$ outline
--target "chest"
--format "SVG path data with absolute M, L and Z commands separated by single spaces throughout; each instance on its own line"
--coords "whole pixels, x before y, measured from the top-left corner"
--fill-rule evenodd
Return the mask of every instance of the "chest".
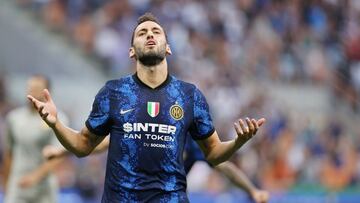
M 113 123 L 117 126 L 121 126 L 127 123 L 146 123 L 147 128 L 157 128 L 157 131 L 164 132 L 164 133 L 170 131 L 169 125 L 182 127 L 186 127 L 192 121 L 193 115 L 193 104 L 190 97 L 178 90 L 166 91 L 167 90 L 159 91 L 138 91 L 122 93 L 117 96 L 112 96 L 110 101 L 111 115 Z

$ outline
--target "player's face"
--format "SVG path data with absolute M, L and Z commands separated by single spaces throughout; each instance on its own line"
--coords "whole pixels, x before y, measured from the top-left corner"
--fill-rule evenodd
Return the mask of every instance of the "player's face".
M 145 66 L 153 66 L 158 64 L 164 60 L 166 54 L 172 54 L 166 40 L 165 34 L 161 26 L 154 22 L 150 21 L 146 21 L 138 26 L 135 30 L 134 35 L 134 39 L 133 46 L 130 50 L 130 57 L 133 57 L 141 62 Z
M 43 91 L 46 87 L 47 89 L 46 80 L 40 77 L 34 77 L 28 80 L 27 88 L 27 94 L 31 95 L 35 98 L 41 101 L 44 101 L 44 95 Z

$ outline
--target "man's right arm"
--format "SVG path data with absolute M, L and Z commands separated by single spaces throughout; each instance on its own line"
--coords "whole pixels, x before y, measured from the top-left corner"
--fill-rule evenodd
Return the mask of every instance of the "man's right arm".
M 50 145 L 47 145 L 43 150 L 43 155 L 45 159 L 61 158 L 60 157 L 71 155 L 70 154 L 70 152 L 65 149 L 64 148 Z M 107 150 L 109 146 L 109 142 L 110 140 L 108 136 L 102 140 L 100 144 L 99 143 L 94 150 L 90 153 L 92 154 L 99 154 Z
M 105 137 L 106 136 L 98 136 L 90 132 L 88 128 L 86 126 L 79 132 L 72 129 L 63 125 L 60 121 L 56 122 L 56 123 L 53 128 L 52 128 L 61 144 L 69 151 L 73 153 L 78 157 L 83 157 L 89 155 L 95 148 Z

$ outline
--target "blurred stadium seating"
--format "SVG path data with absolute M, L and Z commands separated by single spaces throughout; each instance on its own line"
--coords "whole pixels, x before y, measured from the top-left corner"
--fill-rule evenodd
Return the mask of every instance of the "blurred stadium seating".
M 146 11 L 154 12 L 166 28 L 173 55 L 169 57 L 170 72 L 183 79 L 197 84 L 207 97 L 212 111 L 217 129 L 223 140 L 233 137 L 232 121 L 239 117 L 249 116 L 258 117 L 263 116 L 268 119 L 265 128 L 249 143 L 234 156 L 233 160 L 258 186 L 272 192 L 271 202 L 332 202 L 337 203 L 360 202 L 360 127 L 359 123 L 360 65 L 360 1 L 354 0 L 216 0 L 207 2 L 198 0 L 169 1 L 161 0 L 136 0 L 132 1 L 100 0 L 5 0 L 0 3 L 0 69 L 2 85 L 0 89 L 0 130 L 2 125 L 1 120 L 10 107 L 24 103 L 24 79 L 34 72 L 42 72 L 50 76 L 53 82 L 55 101 L 71 117 L 73 127 L 80 128 L 88 113 L 93 97 L 105 80 L 119 77 L 133 72 L 133 65 L 128 55 L 132 30 L 138 16 Z M 62 202 L 97 202 L 102 190 L 106 154 L 83 159 L 69 158 L 69 165 L 61 168 L 57 171 L 62 189 Z M 194 168 L 189 177 L 189 187 L 190 199 L 196 202 L 247 202 L 247 196 L 235 189 L 218 173 L 200 166 Z M 204 173 L 208 174 L 200 179 L 193 174 Z

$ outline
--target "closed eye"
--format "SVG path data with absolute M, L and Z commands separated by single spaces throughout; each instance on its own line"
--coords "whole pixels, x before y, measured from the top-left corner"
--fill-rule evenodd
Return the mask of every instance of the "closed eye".
M 137 34 L 137 36 L 141 36 L 145 34 L 147 31 L 147 30 L 148 29 L 144 28 L 140 30 L 139 30 Z
M 154 28 L 152 29 L 153 33 L 158 34 L 162 33 L 161 32 L 159 28 Z

